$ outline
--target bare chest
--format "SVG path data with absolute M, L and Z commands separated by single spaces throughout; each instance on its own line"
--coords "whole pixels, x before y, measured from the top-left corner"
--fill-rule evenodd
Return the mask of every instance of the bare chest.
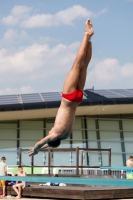
M 60 135 L 60 138 L 64 138 L 64 139 L 68 138 L 72 131 L 73 124 L 74 122 L 75 116 L 72 112 L 71 114 L 66 112 L 61 112 L 63 111 L 59 112 L 58 113 L 58 114 L 56 118 L 54 126 L 54 130 Z
M 25 172 L 21 173 L 18 173 L 18 176 L 25 176 Z

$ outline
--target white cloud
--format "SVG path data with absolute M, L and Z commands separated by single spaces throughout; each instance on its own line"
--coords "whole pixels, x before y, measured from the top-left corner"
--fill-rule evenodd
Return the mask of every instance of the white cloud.
M 30 18 L 22 22 L 21 26 L 28 28 L 39 27 L 45 27 L 58 26 L 63 24 L 72 25 L 73 22 L 76 18 L 89 17 L 92 15 L 92 12 L 91 12 L 79 5 L 74 5 L 72 7 L 62 11 L 57 12 L 55 15 L 47 14 L 39 14 L 29 17 Z
M 48 79 L 54 74 L 55 76 L 59 74 L 67 71 L 71 66 L 75 56 L 79 43 L 75 43 L 68 46 L 66 46 L 62 44 L 60 44 L 50 49 L 50 47 L 46 44 L 41 45 L 36 43 L 36 44 L 18 49 L 15 51 L 9 51 L 5 49 L 1 49 L 0 52 L 0 82 L 4 82 L 6 76 L 7 81 L 11 81 L 15 82 L 22 81 L 36 80 L 41 78 L 44 79 L 44 78 Z
M 18 37 L 18 31 L 13 29 L 8 29 L 5 33 L 3 39 L 6 40 L 14 40 L 14 38 Z
M 14 6 L 12 10 L 11 9 L 11 13 L 14 17 L 15 16 L 19 17 L 17 16 L 22 17 L 24 16 L 22 15 L 25 15 L 29 13 L 32 9 L 32 8 L 25 6 Z
M 32 87 L 28 86 L 23 86 L 20 88 L 9 88 L 9 87 L 5 89 L 1 90 L 0 91 L 0 95 L 6 95 L 9 94 L 7 95 L 14 94 L 20 94 L 33 93 L 34 91 L 34 89 Z
M 54 38 L 47 36 L 46 37 L 42 36 L 40 38 L 39 36 L 38 42 L 42 44 L 46 43 L 57 42 L 58 40 Z
M 54 24 L 54 20 L 52 15 L 48 14 L 38 14 L 33 16 L 32 16 L 28 18 L 29 19 L 23 21 L 21 24 L 21 26 L 26 28 L 41 27 L 48 27 L 55 26 Z
M 5 49 L 0 49 L 0 76 L 1 88 L 6 78 L 6 85 L 11 83 L 14 85 L 25 83 L 27 85 L 36 83 L 37 88 L 39 80 L 44 86 L 47 81 L 56 77 L 58 82 L 58 77 L 65 79 L 64 78 L 71 67 L 75 58 L 76 53 L 80 43 L 74 43 L 70 45 L 66 45 L 60 44 L 52 48 L 51 48 L 46 44 L 39 44 L 35 43 L 33 45 L 17 49 L 16 51 L 9 51 Z M 86 87 L 88 88 L 87 84 L 88 85 L 93 86 L 100 89 L 101 88 L 131 88 L 133 81 L 133 63 L 125 63 L 124 65 L 120 65 L 119 61 L 114 58 L 106 58 L 105 60 L 95 61 L 95 65 L 92 69 L 93 59 L 90 65 L 91 65 L 91 69 L 88 71 Z M 9 88 L 5 90 L 1 90 L 1 94 L 5 92 L 10 93 L 10 89 L 12 93 L 18 92 L 23 93 L 32 91 L 32 88 L 23 88 L 16 90 Z M 39 89 L 43 91 L 43 87 Z
M 93 13 L 93 17 L 98 17 L 107 12 L 107 9 L 104 9 L 102 10 L 97 13 Z
M 106 59 L 95 63 L 95 67 L 88 73 L 87 80 L 87 84 L 88 84 L 97 88 L 115 88 L 119 87 L 124 88 L 131 88 L 133 83 L 133 63 L 127 63 L 123 65 L 120 65 L 119 61 L 116 59 L 112 58 L 108 58 Z
M 10 16 L 4 17 L 2 18 L 1 22 L 6 25 L 14 26 L 14 25 L 18 24 L 19 20 L 19 18 L 12 15 L 8 15 Z
M 78 18 L 83 18 L 90 17 L 92 14 L 92 12 L 83 7 L 79 5 L 74 5 L 74 6 L 65 10 L 59 12 L 54 15 L 56 16 L 52 16 L 55 18 L 55 24 L 69 24 L 71 25 L 73 21 L 74 20 Z
M 11 10 L 11 14 L 9 16 L 2 18 L 2 23 L 6 24 L 7 25 L 19 25 L 22 27 L 28 28 L 43 27 L 47 27 L 58 26 L 63 24 L 66 25 L 72 25 L 74 20 L 81 18 L 87 18 L 92 16 L 93 17 L 99 16 L 107 11 L 106 10 L 105 8 L 104 10 L 97 12 L 99 13 L 94 13 L 88 10 L 80 5 L 74 5 L 74 6 L 58 12 L 52 15 L 53 14 L 41 14 L 31 15 L 30 17 L 29 13 L 33 9 L 25 6 L 16 6 Z
M 1 87 L 6 84 L 4 91 L 3 88 L 0 90 L 0 94 L 21 93 L 32 92 L 33 90 L 32 88 L 25 86 L 21 88 L 17 89 L 12 89 L 11 87 L 7 87 L 8 84 L 19 85 L 23 85 L 24 82 L 26 86 L 27 85 L 31 85 L 36 83 L 36 88 L 39 88 L 39 90 L 44 91 L 43 85 L 42 88 L 38 86 L 38 81 L 41 81 L 41 84 L 45 85 L 45 90 L 47 89 L 46 82 L 51 79 L 51 80 L 55 77 L 57 82 L 60 82 L 62 78 L 64 78 L 71 67 L 75 58 L 76 53 L 80 43 L 73 43 L 67 46 L 68 45 L 59 44 L 51 48 L 46 44 L 41 44 L 35 43 L 30 46 L 24 47 L 11 51 L 4 49 L 0 49 L 0 82 Z M 117 59 L 113 58 L 106 58 L 105 60 L 95 61 L 95 64 L 93 68 L 92 67 L 94 60 L 90 63 L 91 68 L 88 72 L 87 79 L 86 88 L 88 88 L 87 84 L 88 85 L 93 86 L 100 89 L 101 88 L 131 88 L 133 81 L 133 63 L 126 63 L 121 66 Z M 60 76 L 60 81 L 58 79 Z M 60 87 L 62 88 L 62 84 Z
M 3 42 L 4 42 L 8 43 L 21 41 L 22 43 L 22 40 L 28 39 L 29 37 L 25 30 L 17 31 L 19 30 L 12 29 L 8 29 L 5 33 L 3 38 L 2 41 Z
M 33 9 L 26 6 L 14 6 L 12 10 L 11 9 L 11 14 L 9 16 L 5 17 L 2 18 L 1 22 L 6 25 L 13 26 L 18 24 L 19 22 L 20 24 L 20 21 L 24 20 L 24 19 L 29 17 L 29 12 Z

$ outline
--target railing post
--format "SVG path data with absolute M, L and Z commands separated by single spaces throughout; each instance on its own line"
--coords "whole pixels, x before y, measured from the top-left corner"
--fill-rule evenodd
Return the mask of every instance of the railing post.
M 51 151 L 49 147 L 48 150 L 48 173 L 50 176 L 50 172 L 51 160 Z
M 81 152 L 81 166 L 83 167 L 83 149 Z M 81 175 L 83 175 L 83 169 L 82 167 L 81 170 Z
M 109 148 L 108 155 L 108 166 L 111 166 L 111 148 Z M 108 173 L 109 173 L 110 176 L 111 174 L 111 170 L 110 169 Z
M 22 148 L 19 148 L 19 165 L 21 165 L 22 161 Z
M 79 175 L 79 147 L 76 147 L 76 175 Z
M 31 173 L 34 174 L 34 155 L 32 155 L 31 158 Z

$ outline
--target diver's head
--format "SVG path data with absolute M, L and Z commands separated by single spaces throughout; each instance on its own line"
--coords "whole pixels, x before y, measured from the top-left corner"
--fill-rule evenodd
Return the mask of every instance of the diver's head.
M 56 139 L 56 140 L 48 142 L 49 147 L 51 147 L 55 148 L 59 146 L 61 142 L 61 139 Z

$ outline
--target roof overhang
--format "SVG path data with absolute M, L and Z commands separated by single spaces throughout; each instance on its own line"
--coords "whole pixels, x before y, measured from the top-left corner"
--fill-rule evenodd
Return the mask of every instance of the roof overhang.
M 76 116 L 91 115 L 106 115 L 123 114 L 132 114 L 133 112 L 133 104 L 122 104 L 120 105 L 102 105 L 84 106 L 80 106 L 78 107 L 76 112 Z M 12 111 L 8 111 L 0 112 L 0 121 L 11 120 L 18 120 L 31 119 L 48 118 L 54 118 L 56 115 L 58 108 L 47 108 L 43 109 L 34 109 L 28 110 Z
M 0 96 L 0 121 L 7 120 L 16 120 L 29 119 L 50 118 L 54 118 L 60 105 L 61 101 L 61 93 L 59 92 L 52 92 L 50 93 L 39 93 L 16 95 L 10 95 Z M 118 96 L 118 91 L 113 91 L 112 95 L 116 94 L 114 95 L 116 96 L 110 96 L 110 93 L 106 93 L 109 91 L 102 91 L 84 90 L 84 94 L 83 99 L 79 106 L 78 107 L 76 112 L 76 116 L 91 115 L 103 115 L 126 114 L 133 114 L 133 90 L 124 91 L 124 95 L 120 94 Z M 125 98 L 125 94 L 127 95 Z

